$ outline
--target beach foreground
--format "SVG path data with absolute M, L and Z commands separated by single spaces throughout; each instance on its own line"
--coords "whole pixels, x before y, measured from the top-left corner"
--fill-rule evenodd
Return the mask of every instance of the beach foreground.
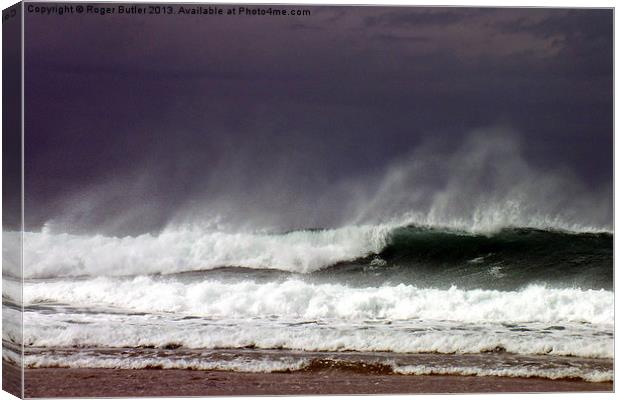
M 411 376 L 392 374 L 369 374 L 339 369 L 316 372 L 272 373 L 247 373 L 216 371 L 142 369 L 137 370 L 70 368 L 42 368 L 25 370 L 25 397 L 155 396 L 268 395 L 337 394 L 455 393 L 516 392 L 613 391 L 612 382 L 594 383 L 577 380 L 554 380 L 535 378 L 515 378 L 441 375 Z M 3 363 L 4 369 L 16 367 Z

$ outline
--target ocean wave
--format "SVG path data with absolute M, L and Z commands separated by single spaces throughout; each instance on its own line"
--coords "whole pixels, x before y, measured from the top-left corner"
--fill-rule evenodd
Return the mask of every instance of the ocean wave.
M 559 379 L 579 379 L 592 382 L 608 382 L 614 380 L 613 369 L 603 367 L 593 368 L 587 365 L 566 365 L 556 362 L 554 366 L 543 363 L 533 365 L 509 365 L 505 362 L 493 362 L 486 359 L 486 366 L 466 365 L 448 365 L 458 360 L 445 359 L 442 363 L 447 365 L 434 365 L 437 361 L 426 366 L 421 359 L 421 365 L 406 365 L 392 360 L 376 361 L 352 361 L 332 357 L 328 358 L 318 358 L 309 354 L 299 357 L 279 357 L 275 359 L 270 357 L 235 357 L 231 359 L 212 359 L 208 357 L 183 357 L 175 356 L 161 357 L 137 354 L 131 357 L 120 357 L 116 354 L 99 354 L 91 352 L 68 354 L 33 354 L 25 356 L 24 365 L 28 368 L 94 368 L 139 369 L 151 368 L 164 369 L 181 369 L 262 373 L 285 372 L 317 372 L 329 370 L 341 370 L 367 374 L 437 375 L 487 376 Z
M 130 358 L 102 357 L 78 355 L 72 356 L 40 355 L 29 355 L 24 358 L 24 365 L 28 368 L 97 368 L 120 369 L 181 369 L 227 371 L 259 373 L 282 372 L 289 372 L 303 369 L 307 363 L 303 360 L 287 360 L 283 361 L 265 360 L 237 360 L 207 361 L 196 359 L 170 358 L 155 357 L 145 358 Z
M 150 313 L 170 313 L 219 318 L 267 318 L 275 315 L 281 318 L 312 320 L 319 319 L 364 320 L 373 319 L 396 320 L 426 319 L 471 322 L 579 322 L 601 324 L 613 324 L 613 292 L 602 290 L 556 289 L 533 285 L 518 291 L 502 291 L 478 289 L 465 290 L 454 287 L 447 290 L 417 287 L 403 284 L 389 286 L 356 288 L 338 284 L 315 284 L 296 279 L 261 283 L 250 281 L 231 283 L 208 281 L 181 282 L 173 279 L 146 277 L 137 277 L 132 279 L 96 278 L 87 280 L 29 283 L 24 284 L 23 299 L 25 306 L 59 303 L 79 307 L 114 307 L 126 311 Z
M 531 378 L 533 377 L 551 379 L 580 379 L 592 382 L 608 382 L 614 380 L 614 374 L 612 370 L 600 371 L 594 371 L 584 370 L 575 367 L 571 368 L 545 368 L 528 366 L 490 369 L 478 367 L 460 367 L 456 366 L 446 367 L 407 366 L 394 368 L 396 373 L 408 375 L 451 375 L 474 376 L 487 376 L 510 377 Z
M 66 276 L 129 275 L 167 274 L 186 271 L 210 269 L 225 266 L 241 266 L 249 268 L 270 268 L 302 273 L 312 272 L 343 260 L 353 259 L 366 254 L 381 251 L 390 230 L 388 226 L 363 226 L 330 230 L 298 231 L 281 234 L 259 234 L 208 232 L 196 230 L 175 230 L 163 232 L 156 236 L 149 234 L 122 238 L 43 233 L 24 233 L 24 277 L 29 278 Z M 19 274 L 19 266 L 9 265 L 9 270 L 14 276 Z
M 472 353 L 499 352 L 605 358 L 613 357 L 613 292 L 602 290 L 556 289 L 535 285 L 518 291 L 475 290 L 419 288 L 404 284 L 376 287 L 352 287 L 331 283 L 316 284 L 297 279 L 264 282 L 244 281 L 233 283 L 172 276 L 142 277 L 131 278 L 92 278 L 88 279 L 24 282 L 23 340 L 27 347 L 56 348 L 176 348 L 203 349 L 232 348 L 287 349 L 307 351 L 344 351 L 414 353 Z M 22 327 L 8 324 L 2 339 L 22 343 Z M 20 310 L 4 307 L 6 319 L 21 320 Z M 12 300 L 9 293 L 4 293 L 6 303 Z
M 139 236 L 118 238 L 95 235 L 54 234 L 46 231 L 24 233 L 23 277 L 28 278 L 42 278 L 75 276 L 112 276 L 165 274 L 212 269 L 222 267 L 242 267 L 256 269 L 274 269 L 296 273 L 311 273 L 340 263 L 353 261 L 376 255 L 401 261 L 423 261 L 431 259 L 436 262 L 451 260 L 463 262 L 494 254 L 496 258 L 507 254 L 518 259 L 536 254 L 547 257 L 555 257 L 555 264 L 565 261 L 562 256 L 571 257 L 568 261 L 574 265 L 575 255 L 586 256 L 586 261 L 601 265 L 610 262 L 612 237 L 609 233 L 596 233 L 549 231 L 530 229 L 503 229 L 498 231 L 482 233 L 413 226 L 377 225 L 365 225 L 331 229 L 302 230 L 276 234 L 215 232 L 196 229 L 168 229 L 157 235 L 145 234 Z M 6 273 L 19 277 L 22 273 L 17 257 L 12 257 L 8 248 L 3 257 Z M 15 242 L 20 233 L 5 232 L 9 244 Z
M 572 324 L 562 324 L 563 332 L 545 332 L 544 326 L 526 325 L 515 330 L 498 324 L 473 325 L 449 323 L 431 322 L 377 326 L 362 324 L 348 326 L 332 321 L 332 326 L 327 323 L 293 322 L 282 323 L 232 320 L 216 321 L 201 319 L 181 321 L 155 317 L 135 316 L 106 316 L 107 322 L 101 323 L 96 321 L 101 314 L 88 318 L 78 318 L 74 315 L 66 316 L 64 320 L 47 316 L 41 317 L 36 321 L 30 317 L 26 319 L 30 325 L 24 332 L 24 343 L 27 348 L 104 349 L 116 348 L 193 349 L 239 349 L 286 350 L 310 352 L 390 352 L 396 354 L 475 354 L 505 352 L 510 354 L 583 357 L 595 359 L 613 359 L 613 340 L 610 326 L 606 331 Z

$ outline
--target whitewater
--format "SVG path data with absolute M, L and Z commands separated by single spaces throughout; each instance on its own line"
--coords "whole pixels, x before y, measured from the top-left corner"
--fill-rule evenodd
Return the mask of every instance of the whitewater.
M 189 271 L 206 270 L 221 267 L 242 267 L 258 269 L 274 269 L 298 273 L 310 273 L 344 261 L 348 261 L 378 253 L 388 244 L 392 232 L 400 227 L 413 226 L 453 233 L 462 236 L 480 235 L 489 236 L 509 227 L 490 225 L 469 227 L 465 231 L 457 221 L 448 226 L 418 225 L 389 223 L 373 225 L 348 226 L 332 229 L 309 229 L 278 233 L 230 232 L 206 230 L 189 226 L 169 228 L 158 234 L 144 234 L 136 236 L 114 237 L 99 235 L 79 235 L 64 233 L 52 233 L 45 229 L 40 232 L 3 232 L 3 238 L 8 243 L 3 254 L 4 272 L 14 277 L 43 278 L 70 276 L 110 276 L 168 274 Z M 559 224 L 552 226 L 552 231 L 575 233 L 611 233 L 603 228 Z M 24 267 L 22 272 L 17 251 L 21 239 L 23 242 Z M 545 230 L 550 225 L 544 219 L 527 228 Z
M 26 345 L 23 361 L 27 367 L 170 368 L 266 372 L 306 370 L 317 363 L 346 362 L 384 367 L 398 374 L 443 374 L 544 377 L 551 379 L 572 378 L 594 381 L 613 380 L 614 293 L 613 288 L 613 235 L 609 230 L 572 226 L 547 228 L 542 223 L 535 227 L 489 226 L 485 229 L 464 229 L 443 226 L 400 224 L 355 225 L 330 229 L 310 229 L 280 232 L 233 232 L 172 226 L 157 234 L 120 237 L 49 232 L 4 233 L 6 242 L 15 244 L 2 254 L 6 272 L 3 289 L 5 327 L 3 342 Z M 420 364 L 420 358 L 435 355 L 471 357 L 466 365 L 459 359 L 437 359 Z M 4 360 L 20 360 L 20 355 L 5 349 Z M 24 330 L 11 322 L 18 319 L 23 305 Z M 23 272 L 19 267 L 19 243 L 23 239 Z M 165 353 L 165 357 L 152 355 L 150 348 Z

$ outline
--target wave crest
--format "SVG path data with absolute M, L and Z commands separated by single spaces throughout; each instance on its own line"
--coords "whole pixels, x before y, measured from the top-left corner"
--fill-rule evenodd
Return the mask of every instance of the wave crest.
M 374 255 L 397 260 L 428 260 L 441 261 L 452 257 L 464 261 L 492 253 L 501 255 L 507 252 L 520 257 L 527 253 L 531 256 L 536 250 L 543 255 L 552 250 L 560 253 L 577 246 L 581 252 L 602 252 L 605 257 L 601 264 L 611 258 L 611 234 L 583 234 L 525 229 L 507 229 L 485 234 L 410 226 L 399 228 L 393 225 L 364 225 L 330 229 L 299 230 L 279 234 L 214 232 L 197 229 L 168 229 L 157 235 L 148 234 L 120 238 L 95 235 L 54 234 L 47 231 L 24 233 L 24 278 L 42 278 L 75 276 L 121 276 L 166 274 L 213 269 L 223 267 L 240 267 L 256 269 L 273 269 L 296 273 L 309 273 L 344 262 L 350 262 Z M 7 273 L 15 277 L 21 276 L 19 257 L 11 257 L 11 249 L 7 247 L 3 253 L 3 262 Z M 19 243 L 17 232 L 4 232 L 6 243 Z M 564 260 L 559 256 L 555 264 Z

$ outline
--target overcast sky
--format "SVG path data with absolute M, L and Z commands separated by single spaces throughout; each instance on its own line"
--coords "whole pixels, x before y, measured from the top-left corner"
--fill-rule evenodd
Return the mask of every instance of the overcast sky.
M 317 191 L 330 192 L 348 182 L 375 184 L 390 166 L 417 153 L 429 143 L 448 154 L 458 151 L 475 130 L 508 131 L 528 167 L 536 171 L 559 171 L 593 192 L 612 192 L 613 11 L 607 10 L 341 7 L 296 7 L 311 9 L 311 16 L 250 17 L 85 15 L 45 16 L 26 13 L 25 43 L 26 217 L 28 229 L 38 229 L 49 220 L 64 221 L 65 229 L 97 229 L 113 234 L 138 233 L 162 228 L 183 209 L 209 209 L 209 204 L 235 203 L 238 208 L 276 208 L 281 213 L 297 214 L 288 225 L 315 225 L 338 214 L 334 210 L 306 220 L 298 215 L 309 212 Z M 338 202 L 330 200 L 324 206 L 332 210 Z M 488 168 L 502 168 L 501 159 Z

